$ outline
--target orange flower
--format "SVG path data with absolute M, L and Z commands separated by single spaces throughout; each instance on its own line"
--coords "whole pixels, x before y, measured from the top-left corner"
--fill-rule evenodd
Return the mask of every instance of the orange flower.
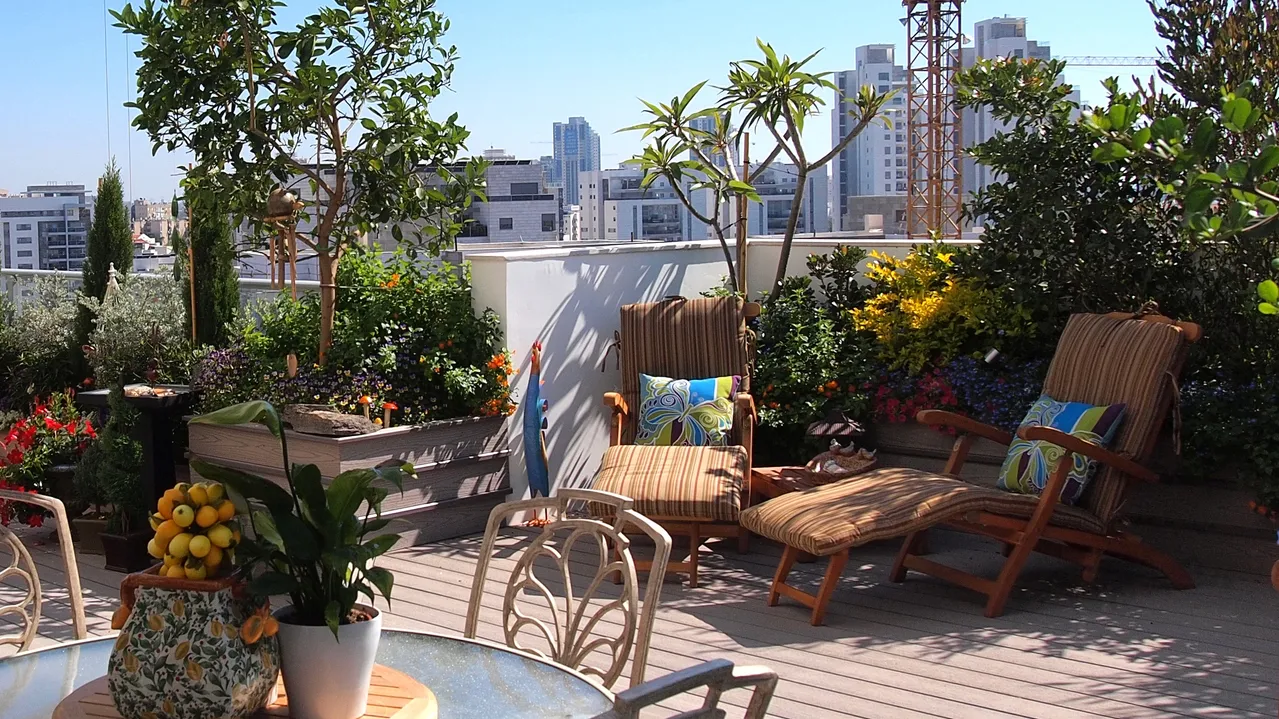
M 394 273 L 389 281 L 385 282 L 383 286 L 387 288 L 393 288 L 399 285 L 401 277 L 400 273 Z

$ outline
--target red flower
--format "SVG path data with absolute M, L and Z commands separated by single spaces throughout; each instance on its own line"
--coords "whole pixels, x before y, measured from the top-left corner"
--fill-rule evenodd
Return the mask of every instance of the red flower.
M 88 419 L 85 419 L 83 424 L 85 433 L 92 439 L 96 439 L 97 435 L 96 431 L 93 427 Z
M 17 465 L 22 463 L 24 455 L 20 449 L 15 448 L 8 453 L 5 459 L 8 465 Z
M 44 419 L 45 427 L 50 431 L 56 432 L 64 426 L 51 416 L 46 415 Z
M 42 527 L 44 516 L 39 511 L 31 514 L 26 518 L 26 522 L 30 527 L 37 528 Z

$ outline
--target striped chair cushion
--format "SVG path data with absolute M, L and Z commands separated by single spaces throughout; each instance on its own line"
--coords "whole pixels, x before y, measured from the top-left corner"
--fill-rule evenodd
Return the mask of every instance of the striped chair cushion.
M 974 511 L 986 511 L 1006 515 L 1028 517 L 1033 513 L 1039 498 L 1033 495 L 1017 494 L 971 484 L 942 475 L 906 468 L 886 468 L 824 486 L 785 495 L 748 509 L 741 514 L 741 525 L 752 532 L 818 556 L 830 555 L 846 548 L 873 541 L 901 536 L 936 525 Z M 1058 504 L 1051 521 L 1055 525 L 1091 532 L 1100 532 L 1104 528 L 1098 518 L 1081 508 Z
M 739 392 L 749 393 L 749 347 L 742 299 L 729 297 L 692 299 L 672 298 L 658 302 L 624 305 L 620 312 L 620 375 L 622 395 L 631 411 L 623 428 L 622 443 L 631 444 L 636 436 L 640 389 L 640 374 L 685 379 L 731 376 L 741 376 Z M 729 439 L 731 444 L 740 444 L 740 426 L 735 423 Z
M 742 491 L 748 469 L 746 450 L 741 446 L 721 447 L 644 446 L 620 445 L 607 449 L 592 488 L 630 496 L 635 502 L 634 509 L 649 518 L 713 522 L 737 522 L 741 511 Z M 600 508 L 592 507 L 593 512 L 600 513 Z
M 1125 319 L 1103 315 L 1078 314 L 1071 317 L 1061 335 L 1042 392 L 1060 401 L 1080 402 L 1096 406 L 1126 404 L 1124 419 L 1109 448 L 1141 462 L 1150 456 L 1175 394 L 1175 382 L 1188 349 L 1184 333 L 1176 326 L 1162 322 Z M 1127 482 L 1123 474 L 1115 469 L 1101 465 L 1077 503 L 1109 527 L 1120 511 Z

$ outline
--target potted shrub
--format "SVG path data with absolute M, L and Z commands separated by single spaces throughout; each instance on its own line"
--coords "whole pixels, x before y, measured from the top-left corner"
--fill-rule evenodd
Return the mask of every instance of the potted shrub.
M 0 434 L 0 481 L 5 482 L 7 488 L 26 490 L 56 497 L 68 503 L 72 500 L 75 463 L 96 436 L 92 421 L 80 415 L 74 404 L 72 391 L 52 393 L 47 399 L 36 398 L 32 412 L 16 420 L 8 429 Z
M 400 489 L 411 465 L 394 465 L 340 472 L 326 488 L 318 466 L 291 464 L 282 420 L 271 403 L 253 400 L 193 418 L 192 425 L 220 425 L 261 424 L 279 443 L 287 490 L 262 477 L 193 458 L 191 465 L 201 476 L 222 482 L 248 500 L 264 505 L 264 511 L 253 512 L 250 525 L 255 535 L 237 545 L 237 563 L 250 565 L 249 592 L 259 596 L 288 595 L 292 603 L 276 612 L 282 673 L 292 715 L 318 719 L 354 719 L 364 714 L 381 624 L 380 612 L 372 606 L 376 593 L 389 600 L 393 582 L 392 572 L 372 565 L 375 558 L 388 551 L 400 538 L 392 533 L 381 533 L 390 521 L 381 517 L 382 501 L 389 495 L 388 483 Z

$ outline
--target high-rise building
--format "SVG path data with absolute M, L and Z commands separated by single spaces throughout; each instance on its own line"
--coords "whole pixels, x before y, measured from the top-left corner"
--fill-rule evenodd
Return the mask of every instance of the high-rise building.
M 1026 39 L 1026 18 L 999 17 L 977 22 L 974 27 L 973 47 L 963 49 L 963 67 L 971 67 L 980 59 L 1007 58 L 1051 60 L 1051 50 L 1048 44 Z M 963 111 L 963 146 L 967 148 L 977 145 L 1008 129 L 1008 124 L 994 119 L 989 109 L 975 110 L 970 108 Z M 996 173 L 967 156 L 964 161 L 963 178 L 965 197 L 997 180 Z M 1069 98 L 1078 104 L 1080 98 L 1076 89 Z
M 25 192 L 0 198 L 0 250 L 5 268 L 77 270 L 82 267 L 85 255 L 88 230 L 91 224 L 91 206 L 84 185 L 53 184 L 28 186 Z
M 895 46 L 890 43 L 860 46 L 855 51 L 856 69 L 834 73 L 837 91 L 831 112 L 831 133 L 832 147 L 838 145 L 857 126 L 858 118 L 848 113 L 855 108 L 851 103 L 865 85 L 881 93 L 894 92 L 883 112 L 883 120 L 872 123 L 832 160 L 828 196 L 830 211 L 838 230 L 852 229 L 844 226 L 849 196 L 888 195 L 905 195 L 907 190 L 907 157 L 906 96 L 907 74 L 903 66 L 895 64 Z
M 708 116 L 693 119 L 689 122 L 689 126 L 693 129 L 708 133 L 715 133 L 716 118 Z M 705 153 L 711 155 L 710 160 L 713 165 L 719 167 L 726 167 L 728 160 L 723 153 Z M 740 162 L 740 145 L 733 148 L 732 154 L 735 161 Z M 690 159 L 698 159 L 691 149 L 688 154 Z
M 600 170 L 600 137 L 583 117 L 570 117 L 567 123 L 553 123 L 553 162 L 550 182 L 563 188 L 565 204 L 579 204 L 578 189 L 579 184 L 578 173 Z

